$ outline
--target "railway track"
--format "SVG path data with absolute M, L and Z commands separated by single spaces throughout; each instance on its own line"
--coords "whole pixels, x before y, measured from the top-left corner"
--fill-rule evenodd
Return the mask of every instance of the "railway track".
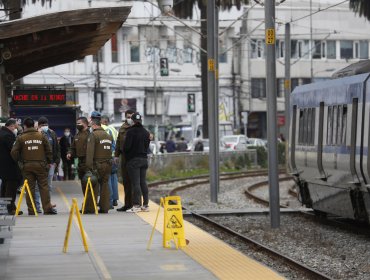
M 191 211 L 191 217 L 196 220 L 200 221 L 213 229 L 221 232 L 221 234 L 226 234 L 232 238 L 237 239 L 241 242 L 245 244 L 249 245 L 249 250 L 253 250 L 259 253 L 263 253 L 276 262 L 289 268 L 289 269 L 293 269 L 301 275 L 305 279 L 313 279 L 317 280 L 326 279 L 333 279 L 328 276 L 321 273 L 313 269 L 282 254 L 277 251 L 266 246 L 262 244 L 223 225 L 203 215 Z

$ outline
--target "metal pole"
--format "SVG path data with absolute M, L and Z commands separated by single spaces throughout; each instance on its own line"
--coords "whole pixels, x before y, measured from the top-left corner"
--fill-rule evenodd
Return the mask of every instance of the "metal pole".
M 285 141 L 286 163 L 286 168 L 287 174 L 289 171 L 289 163 L 288 165 L 289 157 L 289 136 L 290 114 L 290 104 L 291 82 L 290 70 L 291 50 L 290 28 L 290 24 L 286 23 L 285 28 L 285 56 L 284 54 L 285 60 L 285 79 L 284 83 L 285 103 L 285 135 L 286 143 Z
M 157 110 L 157 88 L 156 83 L 157 85 L 156 66 L 156 54 L 155 52 L 156 50 L 154 46 L 154 42 L 152 42 L 153 54 L 153 83 L 154 103 L 154 122 L 155 126 L 154 131 L 154 137 L 156 149 L 158 149 L 158 129 Z M 152 34 L 154 34 L 154 10 L 152 5 L 152 18 L 153 16 L 152 23 Z
M 266 75 L 267 105 L 267 122 L 268 144 L 269 192 L 270 210 L 271 228 L 278 228 L 280 225 L 280 216 L 279 193 L 278 171 L 277 148 L 277 113 L 276 115 L 277 107 L 276 72 L 275 35 L 275 0 L 265 0 L 265 19 L 266 51 Z
M 216 5 L 215 9 L 214 32 L 214 46 L 215 50 L 214 52 L 216 65 L 215 63 L 216 70 L 215 77 L 216 75 L 215 83 L 216 81 L 215 95 L 214 93 L 215 99 L 215 105 L 214 116 L 215 124 L 214 128 L 215 142 L 215 171 L 215 177 L 217 181 L 217 194 L 219 191 L 219 161 L 220 163 L 219 156 L 219 9 Z
M 314 45 L 313 40 L 312 20 L 312 0 L 310 0 L 310 74 L 311 82 L 312 84 L 313 76 L 313 65 L 312 50 Z
M 219 139 L 217 137 L 217 129 L 218 131 L 217 123 L 218 115 L 215 117 L 218 112 L 218 107 L 216 95 L 217 93 L 217 63 L 215 50 L 219 49 L 216 45 L 219 43 L 215 39 L 215 0 L 207 0 L 207 42 L 208 78 L 208 117 L 209 139 L 209 158 L 210 180 L 210 184 L 211 202 L 217 203 L 217 198 L 219 186 L 219 176 L 218 172 L 219 162 L 219 155 L 217 151 Z

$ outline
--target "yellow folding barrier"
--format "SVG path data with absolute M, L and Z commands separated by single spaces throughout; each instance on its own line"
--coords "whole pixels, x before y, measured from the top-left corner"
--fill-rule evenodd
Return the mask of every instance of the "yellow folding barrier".
M 23 197 L 26 190 L 27 188 L 27 193 L 29 196 L 31 201 L 35 216 L 38 216 L 32 194 L 29 187 L 27 178 L 25 180 L 23 186 L 22 186 L 20 195 L 17 206 L 15 214 L 15 216 L 19 216 L 18 215 Z
M 163 234 L 163 248 L 171 248 L 171 239 L 175 244 L 177 250 L 180 247 L 185 247 L 187 244 L 185 237 L 184 229 L 184 225 L 182 211 L 181 198 L 178 196 L 171 196 L 169 197 L 161 198 L 155 221 L 153 227 L 149 241 L 147 246 L 147 250 L 150 250 L 151 245 L 154 232 L 157 222 L 160 210 L 163 205 L 164 209 L 164 213 Z
M 63 252 L 66 253 L 68 248 L 68 243 L 73 214 L 75 213 L 75 214 L 77 218 L 80 230 L 84 248 L 86 253 L 87 251 L 88 253 L 88 245 L 86 241 L 85 233 L 83 227 L 80 214 L 77 203 L 77 199 L 73 197 L 72 201 L 72 205 L 70 211 L 68 223 L 66 233 L 65 239 L 64 241 Z
M 95 214 L 98 215 L 97 203 L 96 202 L 94 193 L 90 177 L 88 177 L 88 179 L 85 191 L 84 199 L 82 207 L 82 214 L 84 214 L 86 201 L 87 199 L 88 190 L 90 189 L 91 194 L 93 199 L 94 208 L 95 210 Z

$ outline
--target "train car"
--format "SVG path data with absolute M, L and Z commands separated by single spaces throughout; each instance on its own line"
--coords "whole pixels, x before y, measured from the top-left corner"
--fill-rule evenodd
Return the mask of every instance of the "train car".
M 291 95 L 289 160 L 290 166 L 299 190 L 299 196 L 303 204 L 319 213 L 328 213 L 351 219 L 369 223 L 370 211 L 370 158 L 368 154 L 370 135 L 370 73 L 365 73 L 296 87 Z

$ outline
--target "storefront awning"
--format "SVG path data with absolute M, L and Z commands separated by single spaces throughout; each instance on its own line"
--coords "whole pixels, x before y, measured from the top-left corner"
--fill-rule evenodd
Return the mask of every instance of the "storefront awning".
M 4 66 L 5 73 L 2 73 L 6 81 L 11 82 L 39 70 L 81 59 L 88 55 L 96 54 L 101 47 L 112 37 L 126 20 L 132 7 L 125 7 L 93 8 L 59 12 L 30 18 L 22 19 L 0 23 L 0 65 Z

